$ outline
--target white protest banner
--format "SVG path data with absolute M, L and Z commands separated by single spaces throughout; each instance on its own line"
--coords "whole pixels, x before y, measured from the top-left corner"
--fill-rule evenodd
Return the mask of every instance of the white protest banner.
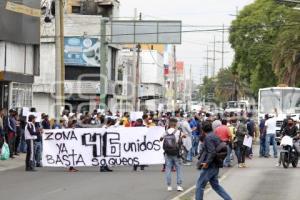
M 164 160 L 162 144 L 159 139 L 165 132 L 164 128 L 160 127 L 153 127 L 149 128 L 143 127 L 135 127 L 129 128 L 122 127 L 118 128 L 111 128 L 107 129 L 103 128 L 90 128 L 62 129 L 46 130 L 43 134 L 43 154 L 42 156 L 43 166 L 53 167 L 84 166 L 100 166 L 107 165 L 111 166 L 130 165 L 141 165 L 164 164 Z
M 29 107 L 23 107 L 22 110 L 22 114 L 25 118 L 26 117 L 30 114 L 27 114 L 31 112 L 30 111 Z
M 253 138 L 250 136 L 245 136 L 244 138 L 243 145 L 248 147 L 251 148 L 252 146 L 252 142 Z

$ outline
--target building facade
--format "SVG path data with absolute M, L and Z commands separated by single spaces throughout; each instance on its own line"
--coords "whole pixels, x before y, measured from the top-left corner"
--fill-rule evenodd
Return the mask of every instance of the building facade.
M 164 102 L 164 82 L 165 84 L 164 77 L 164 63 L 163 54 L 156 50 L 142 50 L 141 54 L 141 58 L 140 79 L 139 92 L 140 106 L 141 110 L 149 110 L 156 111 Z
M 39 44 L 40 40 L 39 36 L 40 30 L 40 23 L 39 16 L 34 15 L 35 12 L 40 10 L 40 0 L 33 0 L 25 4 L 33 12 L 23 13 L 18 12 L 17 8 L 19 4 L 14 2 L 10 2 L 4 1 L 0 2 L 0 19 L 5 19 L 0 21 L 0 107 L 8 109 L 12 108 L 31 107 L 32 105 L 32 86 L 34 79 L 34 75 L 39 75 Z
M 86 11 L 83 13 L 65 14 L 64 19 L 64 52 L 65 74 L 64 90 L 65 92 L 65 108 L 73 112 L 88 112 L 98 108 L 100 101 L 100 32 L 100 23 L 103 16 L 99 15 L 102 12 L 90 13 Z M 42 23 L 41 28 L 41 41 L 40 76 L 35 78 L 33 89 L 34 99 L 33 101 L 39 111 L 47 113 L 54 117 L 55 107 L 55 29 L 54 19 L 49 23 Z M 115 94 L 115 84 L 117 76 L 118 57 L 119 47 L 116 45 L 108 45 L 107 58 L 107 93 L 106 106 L 114 112 L 117 110 Z M 117 13 L 118 8 L 117 1 L 110 1 L 114 3 L 106 7 L 112 14 Z M 69 5 L 77 6 L 76 1 L 71 5 L 69 0 Z M 81 1 L 80 6 L 84 6 Z M 98 8 L 98 4 L 94 5 Z

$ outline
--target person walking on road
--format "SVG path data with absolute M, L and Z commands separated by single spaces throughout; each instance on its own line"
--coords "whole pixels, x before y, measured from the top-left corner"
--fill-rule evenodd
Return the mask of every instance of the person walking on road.
M 182 184 L 182 178 L 181 167 L 182 163 L 181 159 L 179 155 L 179 145 L 182 145 L 182 138 L 185 135 L 181 135 L 181 130 L 180 132 L 177 128 L 177 123 L 178 123 L 177 119 L 173 118 L 171 118 L 169 122 L 169 128 L 166 132 L 160 139 L 163 143 L 163 150 L 164 148 L 166 166 L 165 173 L 167 185 L 167 189 L 168 191 L 172 191 L 171 180 L 171 171 L 174 165 L 176 169 L 177 181 L 177 191 L 183 191 Z
M 229 195 L 219 183 L 218 177 L 219 175 L 219 168 L 223 168 L 223 162 L 217 159 L 217 147 L 221 142 L 221 141 L 218 136 L 216 136 L 213 132 L 212 125 L 208 122 L 203 122 L 202 127 L 202 131 L 205 136 L 203 144 L 203 147 L 199 161 L 201 167 L 200 176 L 198 179 L 196 186 L 196 200 L 203 200 L 204 192 L 206 186 L 208 182 L 209 182 L 213 190 L 220 196 L 225 200 L 232 200 L 232 199 Z
M 270 146 L 271 142 L 273 146 L 273 150 L 274 158 L 277 158 L 277 144 L 275 140 L 276 132 L 276 118 L 272 117 L 271 118 L 268 114 L 265 124 L 266 134 L 266 152 L 265 157 L 270 157 Z
M 245 136 L 248 136 L 248 132 L 246 124 L 246 120 L 243 116 L 240 120 L 239 124 L 237 125 L 236 132 L 236 137 L 234 141 L 235 152 L 238 159 L 238 167 L 240 168 L 244 168 L 246 167 L 245 160 L 247 147 L 243 144 Z
M 267 119 L 267 114 L 264 119 L 261 119 L 259 124 L 260 138 L 260 146 L 259 157 L 264 157 L 266 153 L 265 154 L 266 150 L 266 135 L 265 122 Z
M 227 125 L 227 120 L 225 119 L 221 119 L 222 125 L 216 128 L 215 132 L 214 130 L 215 135 L 217 135 L 220 139 L 222 141 L 226 143 L 227 145 L 227 155 L 224 161 L 224 167 L 231 167 L 231 159 L 230 157 L 232 149 L 232 145 L 231 140 L 232 142 L 232 136 L 230 132 L 230 130 Z

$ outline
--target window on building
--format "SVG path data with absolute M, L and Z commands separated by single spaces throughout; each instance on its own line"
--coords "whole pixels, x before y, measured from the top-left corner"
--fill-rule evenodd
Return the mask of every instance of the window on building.
M 27 107 L 31 107 L 32 105 L 32 86 L 31 84 L 17 83 L 12 83 L 12 99 L 11 106 L 9 107 L 16 108 Z
M 80 6 L 72 6 L 72 13 L 80 14 Z
M 124 80 L 123 79 L 123 75 L 124 71 L 123 73 L 124 69 L 122 67 L 122 66 L 118 68 L 117 80 L 120 81 Z
M 117 53 L 117 49 L 113 48 L 112 48 L 111 55 L 111 80 L 115 81 L 116 67 Z

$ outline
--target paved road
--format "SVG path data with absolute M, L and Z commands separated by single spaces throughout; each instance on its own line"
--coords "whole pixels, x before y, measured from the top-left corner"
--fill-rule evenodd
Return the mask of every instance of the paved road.
M 182 193 L 175 191 L 167 193 L 164 178 L 164 173 L 160 172 L 161 166 L 152 166 L 143 171 L 134 172 L 128 167 L 122 167 L 114 168 L 114 173 L 100 173 L 97 168 L 81 168 L 79 173 L 70 173 L 61 168 L 43 168 L 36 172 L 25 172 L 23 167 L 0 172 L 0 194 L 1 200 L 17 200 L 21 199 L 40 200 L 103 200 L 169 200 Z M 299 189 L 300 183 L 300 168 L 293 169 L 293 168 L 286 169 L 275 167 L 277 159 L 272 158 L 268 159 L 255 157 L 253 160 L 247 160 L 248 168 L 244 169 L 239 169 L 235 167 L 228 169 L 222 169 L 221 175 L 222 179 L 221 183 L 232 196 L 234 200 L 298 200 L 300 195 Z M 186 189 L 194 185 L 199 173 L 194 166 L 184 166 L 184 187 Z M 205 194 L 205 200 L 220 200 L 213 190 L 208 189 Z M 172 177 L 175 178 L 175 172 Z M 185 197 L 182 199 L 189 199 Z
M 66 169 L 58 168 L 43 168 L 36 172 L 25 172 L 23 167 L 11 170 L 0 172 L 0 194 L 1 200 L 18 200 L 22 199 L 39 200 L 110 200 L 141 200 L 162 200 L 171 199 L 181 193 L 175 191 L 171 192 L 167 192 L 164 180 L 164 173 L 160 172 L 161 166 L 151 166 L 143 172 L 133 172 L 131 168 L 127 167 L 122 167 L 114 168 L 114 173 L 100 173 L 97 168 L 81 168 L 80 172 L 74 173 L 66 172 Z M 184 187 L 187 188 L 193 186 L 196 180 L 198 173 L 193 166 L 184 166 Z M 175 178 L 175 172 L 173 177 Z
M 224 176 L 221 184 L 231 195 L 234 200 L 299 200 L 300 196 L 300 168 L 293 168 L 285 169 L 282 167 L 275 167 L 277 159 L 271 158 L 268 159 L 264 158 L 255 158 L 255 159 L 247 161 L 249 167 L 245 169 L 241 169 L 235 168 L 228 171 Z M 218 200 L 220 199 L 213 190 L 206 191 L 205 200 Z

